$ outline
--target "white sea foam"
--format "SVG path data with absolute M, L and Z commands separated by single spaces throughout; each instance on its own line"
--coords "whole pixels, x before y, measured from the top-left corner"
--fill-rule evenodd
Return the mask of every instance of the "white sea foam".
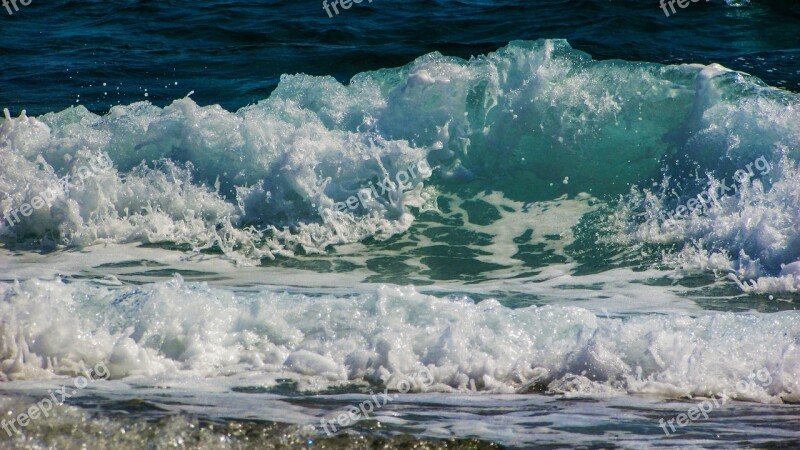
M 468 389 L 474 384 L 478 390 L 499 393 L 542 391 L 602 394 L 644 393 L 671 396 L 706 396 L 725 390 L 734 391 L 736 383 L 754 371 L 765 367 L 774 377 L 774 383 L 739 398 L 763 402 L 800 402 L 800 315 L 793 311 L 774 314 L 715 313 L 697 317 L 670 315 L 633 316 L 625 319 L 601 318 L 582 308 L 552 306 L 509 309 L 490 299 L 476 304 L 468 299 L 444 299 L 421 294 L 412 287 L 381 286 L 372 294 L 342 297 L 326 295 L 316 297 L 268 291 L 248 294 L 187 283 L 178 278 L 144 287 L 115 289 L 55 281 L 29 280 L 19 284 L 0 284 L 0 375 L 7 380 L 39 379 L 76 373 L 103 360 L 115 379 L 159 380 L 236 376 L 230 380 L 270 385 L 280 378 L 298 381 L 300 389 L 314 391 L 332 385 L 354 382 L 384 383 L 391 388 L 405 376 L 425 368 L 435 377 L 430 390 L 448 392 Z
M 681 251 L 665 255 L 665 262 L 684 273 L 695 273 L 712 271 L 748 282 L 740 285 L 746 292 L 772 293 L 797 292 L 798 280 L 797 262 L 800 257 L 800 235 L 796 226 L 800 219 L 800 200 L 797 195 L 800 185 L 800 171 L 790 159 L 784 158 L 774 163 L 775 172 L 762 179 L 747 180 L 743 183 L 736 183 L 730 194 L 710 203 L 708 208 L 687 213 L 681 220 L 665 221 L 657 216 L 668 208 L 667 195 L 645 192 L 644 197 L 634 193 L 630 202 L 618 210 L 619 220 L 628 224 L 614 237 L 621 242 L 682 243 Z M 719 186 L 721 181 L 710 175 L 709 186 Z M 633 218 L 634 210 L 646 219 L 640 222 Z

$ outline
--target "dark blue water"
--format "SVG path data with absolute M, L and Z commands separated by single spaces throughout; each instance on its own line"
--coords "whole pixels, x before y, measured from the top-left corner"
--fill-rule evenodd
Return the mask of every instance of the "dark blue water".
M 800 8 L 795 1 L 756 1 L 737 6 L 720 1 L 697 2 L 667 18 L 656 1 L 555 0 L 459 1 L 449 0 L 392 2 L 379 0 L 354 6 L 330 19 L 319 1 L 221 1 L 191 2 L 168 0 L 85 1 L 37 0 L 11 15 L 0 8 L 0 107 L 8 108 L 16 115 L 23 109 L 34 115 L 61 110 L 77 102 L 100 114 L 111 106 L 147 99 L 161 107 L 193 90 L 198 104 L 220 104 L 230 111 L 266 98 L 284 73 L 302 73 L 334 76 L 342 82 L 359 72 L 402 65 L 432 50 L 464 58 L 493 51 L 513 40 L 533 40 L 541 38 L 567 38 L 574 48 L 588 52 L 598 59 L 618 58 L 627 60 L 672 63 L 692 62 L 703 63 L 715 62 L 756 75 L 771 85 L 800 91 Z

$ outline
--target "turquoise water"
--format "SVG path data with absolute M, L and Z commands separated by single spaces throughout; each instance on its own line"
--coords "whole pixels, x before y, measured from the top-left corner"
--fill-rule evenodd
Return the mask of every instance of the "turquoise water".
M 0 51 L 0 269 L 0 417 L 18 428 L 0 434 L 3 447 L 194 448 L 387 448 L 674 447 L 680 448 L 791 447 L 800 443 L 799 197 L 800 81 L 797 8 L 776 2 L 698 2 L 666 18 L 656 2 L 453 2 L 381 4 L 376 0 L 328 17 L 318 4 L 132 2 L 31 4 L 0 20 L 0 29 L 17 38 Z M 47 417 L 24 419 L 60 386 L 71 386 Z M 348 420 L 347 411 L 369 403 L 369 416 Z

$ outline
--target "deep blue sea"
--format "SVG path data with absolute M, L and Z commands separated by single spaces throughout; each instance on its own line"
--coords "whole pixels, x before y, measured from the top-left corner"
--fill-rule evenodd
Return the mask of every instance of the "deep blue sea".
M 363 1 L 123 1 L 5 0 L 0 10 L 0 448 L 37 448 L 800 448 L 800 24 L 800 3 L 786 0 Z
M 97 114 L 107 112 L 110 106 L 146 100 L 163 107 L 194 89 L 193 99 L 202 105 L 219 104 L 231 112 L 269 97 L 283 74 L 303 73 L 318 76 L 332 76 L 344 84 L 357 73 L 402 66 L 425 54 L 436 51 L 449 56 L 468 58 L 492 52 L 514 40 L 562 39 L 599 60 L 618 59 L 669 64 L 716 63 L 757 76 L 770 85 L 800 91 L 798 63 L 800 5 L 786 0 L 744 2 L 701 1 L 666 17 L 656 1 L 375 1 L 351 7 L 331 19 L 318 1 L 208 1 L 198 4 L 176 1 L 35 1 L 10 17 L 3 12 L 0 28 L 5 36 L 1 49 L 0 103 L 16 115 L 24 108 L 33 116 L 81 104 Z

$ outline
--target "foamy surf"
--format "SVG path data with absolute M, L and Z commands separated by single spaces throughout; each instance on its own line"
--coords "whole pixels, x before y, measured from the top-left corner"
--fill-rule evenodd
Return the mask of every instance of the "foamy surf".
M 0 128 L 0 157 L 6 170 L 0 174 L 3 210 L 15 212 L 95 156 L 109 159 L 113 166 L 100 168 L 78 187 L 56 190 L 46 205 L 25 216 L 4 217 L 0 232 L 9 241 L 79 246 L 103 243 L 164 243 L 195 251 L 217 251 L 248 265 L 264 258 L 321 253 L 332 246 L 403 235 L 425 212 L 442 213 L 441 195 L 469 204 L 476 188 L 495 192 L 491 206 L 467 213 L 489 215 L 469 222 L 489 226 L 509 212 L 502 204 L 511 201 L 510 209 L 522 209 L 525 203 L 567 197 L 607 203 L 626 231 L 613 242 L 638 245 L 678 242 L 685 252 L 693 246 L 726 263 L 714 265 L 749 280 L 783 275 L 780 266 L 796 262 L 794 219 L 797 170 L 792 163 L 800 137 L 798 97 L 717 65 L 667 65 L 594 60 L 561 41 L 515 42 L 499 51 L 467 61 L 431 53 L 402 68 L 359 74 L 346 86 L 328 77 L 285 76 L 271 97 L 236 112 L 197 104 L 187 96 L 162 109 L 145 102 L 115 107 L 104 117 L 79 107 L 37 117 L 5 117 Z M 641 223 L 641 203 L 647 198 L 646 218 L 664 216 L 715 181 L 731 184 L 734 173 L 761 157 L 774 171 L 756 174 L 702 217 L 683 217 L 664 234 L 657 223 Z M 793 280 L 775 283 L 763 280 L 759 291 L 793 292 Z M 736 224 L 770 220 L 768 228 Z M 687 156 L 689 162 L 669 163 L 675 153 Z M 433 171 L 405 172 L 422 164 Z M 773 238 L 749 239 L 752 232 Z M 516 231 L 504 224 L 496 233 Z M 709 226 L 721 220 L 731 225 Z M 661 183 L 660 194 L 650 185 Z
M 419 293 L 412 287 L 379 286 L 374 293 L 356 296 L 313 296 L 269 291 L 238 293 L 176 279 L 137 288 L 92 287 L 83 282 L 31 281 L 2 285 L 3 306 L 2 367 L 4 380 L 44 379 L 56 375 L 73 375 L 76 369 L 105 361 L 112 379 L 155 377 L 162 383 L 167 379 L 233 377 L 240 373 L 268 388 L 278 379 L 295 381 L 299 390 L 312 392 L 350 383 L 396 386 L 398 379 L 417 370 L 429 370 L 434 381 L 424 391 L 452 392 L 471 388 L 494 393 L 564 392 L 632 394 L 643 393 L 682 397 L 706 396 L 727 389 L 733 391 L 737 382 L 764 367 L 774 381 L 744 398 L 762 402 L 798 402 L 800 316 L 793 311 L 770 314 L 715 313 L 697 317 L 638 315 L 621 318 L 602 318 L 583 308 L 550 306 L 511 309 L 490 298 L 477 304 L 467 297 L 440 298 Z
M 630 432 L 630 448 L 657 444 L 673 418 L 694 407 L 708 415 L 691 427 L 729 442 L 796 443 L 800 379 L 800 317 L 796 309 L 800 272 L 797 240 L 800 122 L 798 96 L 719 65 L 665 65 L 614 60 L 597 61 L 560 40 L 518 41 L 487 55 L 465 60 L 433 53 L 399 68 L 360 73 L 344 85 L 331 77 L 286 74 L 270 97 L 234 112 L 199 104 L 188 95 L 162 107 L 145 102 L 117 106 L 100 116 L 80 106 L 51 114 L 0 118 L 0 240 L 0 408 L 17 414 L 102 364 L 108 375 L 70 393 L 22 437 L 9 435 L 14 446 L 47 445 L 66 426 L 83 438 L 102 428 L 102 445 L 126 448 L 157 441 L 256 447 L 279 440 L 291 446 L 402 446 L 413 433 L 412 444 L 473 448 L 489 441 L 520 449 L 534 444 L 600 446 L 621 439 L 614 427 Z M 339 413 L 370 401 L 372 416 L 342 426 Z M 669 444 L 697 445 L 679 433 Z M 765 413 L 782 418 L 764 427 Z M 427 373 L 426 383 L 403 384 Z M 332 423 L 340 437 L 326 436 Z

